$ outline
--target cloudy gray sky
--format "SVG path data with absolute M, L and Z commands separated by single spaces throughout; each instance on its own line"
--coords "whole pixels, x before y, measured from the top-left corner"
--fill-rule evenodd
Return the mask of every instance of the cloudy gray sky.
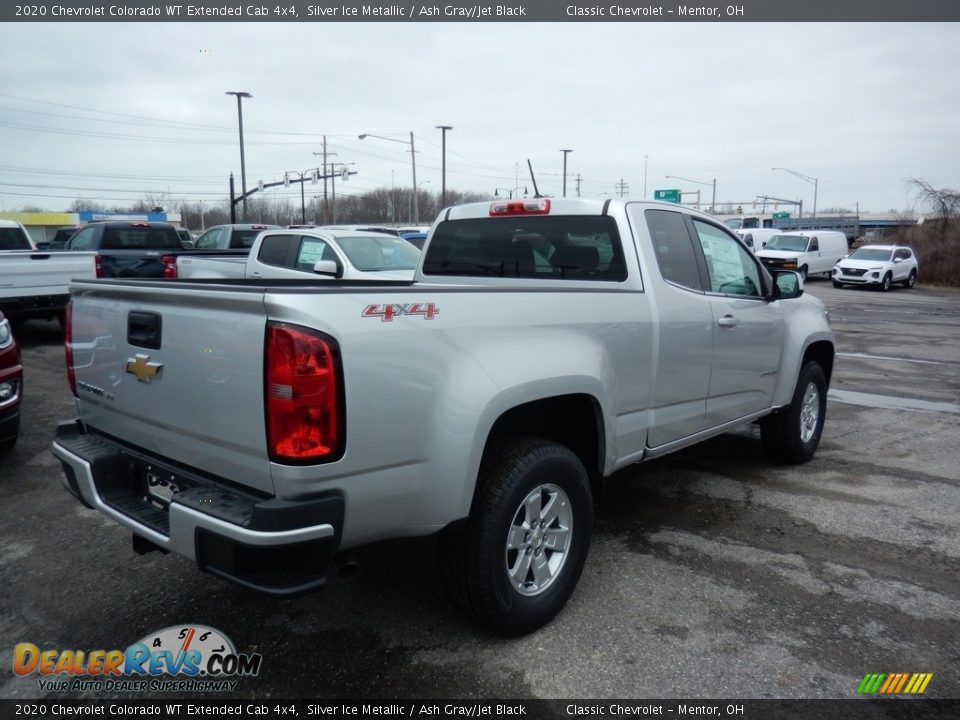
M 708 202 L 710 187 L 664 178 L 667 174 L 717 184 L 717 203 L 750 201 L 759 193 L 804 201 L 805 211 L 812 206 L 813 185 L 773 166 L 789 168 L 819 180 L 818 210 L 859 205 L 861 212 L 911 208 L 915 200 L 905 181 L 919 176 L 939 187 L 960 187 L 960 84 L 960 24 L 775 24 L 571 23 L 542 24 L 374 23 L 153 23 L 3 24 L 0 29 L 4 74 L 0 95 L 0 209 L 17 210 L 26 204 L 59 211 L 79 197 L 122 203 L 160 192 L 187 199 L 223 200 L 231 170 L 239 177 L 236 100 L 223 92 L 237 89 L 253 94 L 243 107 L 248 187 L 316 166 L 324 133 L 331 153 L 358 173 L 340 190 L 353 194 L 378 187 L 410 186 L 409 131 L 415 134 L 418 183 L 439 193 L 441 178 L 440 123 L 455 126 L 448 136 L 447 187 L 492 194 L 495 189 L 529 185 L 526 160 L 531 159 L 542 194 L 561 194 L 563 148 L 568 148 L 568 194 L 575 194 L 578 173 L 581 196 L 615 195 L 622 179 L 633 197 L 665 188 L 700 189 Z M 278 189 L 273 195 L 299 200 L 299 189 Z M 364 132 L 405 141 L 358 140 Z

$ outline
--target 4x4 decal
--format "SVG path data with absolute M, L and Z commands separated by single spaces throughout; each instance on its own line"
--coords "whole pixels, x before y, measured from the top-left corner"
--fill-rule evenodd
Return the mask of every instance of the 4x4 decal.
M 361 316 L 366 318 L 379 317 L 382 322 L 391 322 L 395 317 L 420 315 L 429 320 L 434 319 L 439 312 L 439 308 L 433 303 L 413 303 L 409 304 L 378 304 L 365 306 Z

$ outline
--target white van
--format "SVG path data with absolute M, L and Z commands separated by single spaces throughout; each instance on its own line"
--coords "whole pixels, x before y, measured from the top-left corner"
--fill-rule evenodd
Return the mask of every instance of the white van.
M 769 270 L 795 270 L 803 279 L 809 274 L 823 273 L 830 275 L 835 264 L 848 254 L 848 246 L 845 234 L 838 231 L 798 230 L 775 234 L 768 239 L 763 248 L 755 253 Z
M 768 240 L 775 235 L 784 234 L 783 230 L 772 228 L 757 228 L 755 229 L 741 229 L 736 231 L 747 247 L 755 253 L 765 247 Z

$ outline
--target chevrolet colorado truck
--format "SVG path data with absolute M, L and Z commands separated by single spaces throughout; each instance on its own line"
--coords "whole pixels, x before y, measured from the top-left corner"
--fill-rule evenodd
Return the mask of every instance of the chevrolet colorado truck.
M 778 462 L 804 462 L 814 454 L 822 435 L 835 343 L 822 303 L 804 294 L 796 272 L 768 272 L 732 232 L 703 213 L 660 202 L 538 198 L 463 205 L 444 209 L 433 226 L 413 281 L 96 281 L 74 283 L 66 354 L 80 417 L 59 424 L 52 449 L 64 469 L 63 484 L 78 500 L 132 531 L 138 552 L 159 548 L 186 556 L 207 572 L 271 594 L 315 590 L 350 549 L 384 539 L 437 534 L 441 545 L 441 572 L 452 603 L 487 628 L 506 635 L 524 635 L 551 620 L 574 591 L 590 546 L 594 509 L 605 479 L 623 467 L 682 448 L 746 423 L 759 422 L 762 444 Z

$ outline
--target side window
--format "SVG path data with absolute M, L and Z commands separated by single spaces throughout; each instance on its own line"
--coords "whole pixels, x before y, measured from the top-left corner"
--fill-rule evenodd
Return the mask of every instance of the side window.
M 716 293 L 759 297 L 763 291 L 758 267 L 747 251 L 731 237 L 718 228 L 695 219 L 693 223 L 706 261 L 710 283 L 710 291 Z
M 287 267 L 290 251 L 294 244 L 299 241 L 298 236 L 286 234 L 278 234 L 276 235 L 268 235 L 264 237 L 259 250 L 258 259 L 262 263 L 275 266 Z
M 810 242 L 808 249 L 808 252 L 819 251 L 819 244 L 817 238 L 813 238 Z
M 201 235 L 197 242 L 196 248 L 201 249 L 217 249 L 219 239 L 223 231 L 219 228 L 214 228 Z
M 682 214 L 664 210 L 646 210 L 645 215 L 660 272 L 665 280 L 691 289 L 703 290 L 693 245 Z
M 910 259 L 910 251 L 906 249 L 898 249 L 893 257 L 905 260 Z
M 90 247 L 96 227 L 89 227 L 81 230 L 74 235 L 71 240 L 69 246 L 70 250 L 84 250 Z
M 317 261 L 324 260 L 336 260 L 336 257 L 332 250 L 324 240 L 312 237 L 302 237 L 298 253 L 295 262 L 296 270 L 312 271 Z

